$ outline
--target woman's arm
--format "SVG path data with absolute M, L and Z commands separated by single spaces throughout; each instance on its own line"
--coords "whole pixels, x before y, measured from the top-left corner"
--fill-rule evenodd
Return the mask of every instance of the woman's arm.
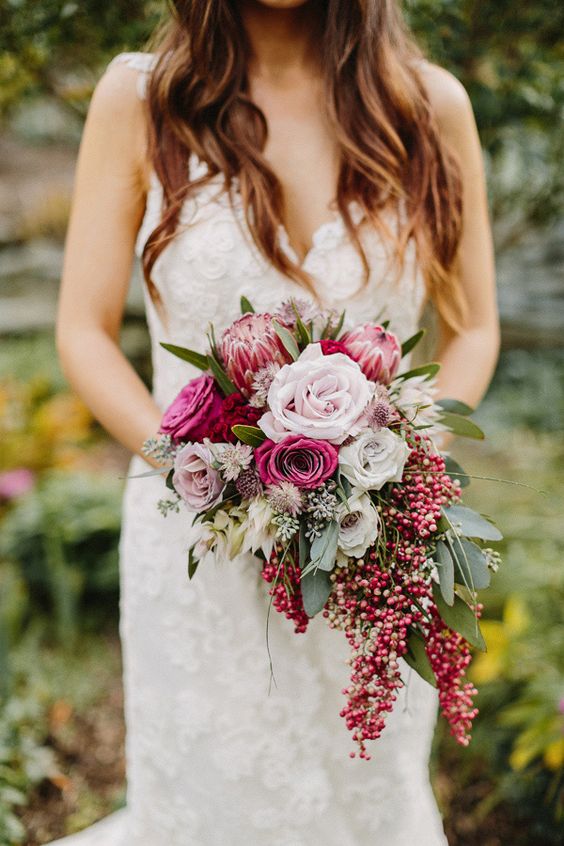
M 494 254 L 488 208 L 482 153 L 471 104 L 467 94 L 460 82 L 448 72 L 434 65 L 425 62 L 423 78 L 437 117 L 442 138 L 457 154 L 462 172 L 463 194 L 463 227 L 458 259 L 460 279 L 468 305 L 468 313 L 465 328 L 455 334 L 439 318 L 439 338 L 436 358 L 441 364 L 438 380 L 438 396 L 457 398 L 474 407 L 480 402 L 491 380 L 499 352 L 500 335 L 495 286 Z
M 70 221 L 67 234 L 57 326 L 57 344 L 61 362 L 67 378 L 104 427 L 119 441 L 132 451 L 139 452 L 144 440 L 158 430 L 160 413 L 148 391 L 119 348 L 119 335 L 132 266 L 135 238 L 144 211 L 146 187 L 146 122 L 143 105 L 136 93 L 137 72 L 125 66 L 117 65 L 108 70 L 97 85 L 86 121 L 78 159 Z

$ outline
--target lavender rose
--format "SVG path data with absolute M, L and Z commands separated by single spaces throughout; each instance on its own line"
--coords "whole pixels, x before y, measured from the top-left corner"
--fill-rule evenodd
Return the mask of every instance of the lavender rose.
M 281 365 L 289 361 L 290 357 L 272 326 L 272 316 L 268 314 L 247 313 L 227 328 L 223 334 L 221 344 L 221 353 L 228 376 L 246 397 L 252 396 L 255 377 L 257 373 L 272 364 Z
M 283 481 L 292 483 L 300 488 L 311 489 L 317 487 L 334 473 L 338 463 L 338 452 L 334 446 L 326 442 L 303 437 L 298 435 L 290 435 L 279 444 L 267 439 L 255 451 L 255 458 L 260 477 L 265 485 L 272 485 Z
M 367 323 L 361 325 L 346 333 L 341 339 L 349 354 L 360 366 L 363 372 L 369 380 L 388 384 L 398 371 L 401 359 L 401 346 L 396 335 L 385 330 L 382 326 Z
M 304 350 L 296 361 L 281 368 L 272 381 L 268 394 L 267 403 L 269 410 L 260 419 L 258 424 L 272 441 L 278 442 L 291 434 L 299 435 L 340 445 L 348 436 L 357 434 L 361 427 L 361 416 L 373 392 L 373 386 L 368 381 L 356 362 L 342 353 L 324 355 L 320 344 L 311 344 Z
M 165 412 L 161 422 L 160 432 L 169 435 L 176 440 L 188 439 L 194 441 L 201 441 L 209 432 L 210 428 L 217 420 L 221 412 L 222 399 L 213 379 L 210 375 L 206 374 L 192 380 L 185 386 Z
M 188 443 L 178 451 L 175 458 L 172 482 L 176 491 L 185 502 L 189 509 L 197 512 L 209 509 L 219 501 L 225 486 L 218 471 L 212 467 L 213 455 L 208 447 L 200 443 Z

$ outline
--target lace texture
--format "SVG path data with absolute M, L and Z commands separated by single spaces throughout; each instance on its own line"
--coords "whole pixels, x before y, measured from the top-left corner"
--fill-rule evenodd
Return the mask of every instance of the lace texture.
M 191 582 L 186 575 L 191 516 L 185 511 L 162 518 L 155 506 L 163 491 L 161 478 L 129 479 L 125 492 L 121 555 L 121 619 L 126 705 L 127 809 L 80 834 L 57 842 L 62 846 L 346 846 L 445 846 L 446 842 L 428 777 L 428 758 L 437 710 L 436 692 L 404 664 L 406 684 L 369 763 L 348 757 L 353 745 L 339 712 L 345 701 L 341 693 L 348 680 L 347 647 L 344 637 L 316 617 L 306 635 L 295 636 L 291 624 L 275 612 L 270 615 L 270 645 L 276 682 L 270 691 L 265 632 L 268 597 L 256 560 L 250 555 L 201 567 Z M 237 196 L 231 205 L 219 176 L 184 205 L 181 218 L 182 230 L 158 258 L 152 274 L 168 315 L 165 327 L 147 296 L 146 309 L 152 344 L 155 401 L 164 408 L 196 371 L 160 348 L 160 340 L 200 348 L 206 326 L 212 320 L 218 332 L 238 315 L 240 297 L 245 294 L 259 310 L 271 309 L 290 296 L 304 297 L 304 290 L 279 273 L 256 251 L 245 226 Z M 324 304 L 346 309 L 350 325 L 381 316 L 403 340 L 416 330 L 424 298 L 423 282 L 410 246 L 401 280 L 388 273 L 385 248 L 373 229 L 361 232 L 372 272 L 367 286 L 363 286 L 363 269 L 338 215 L 317 230 L 303 265 L 313 276 Z M 162 190 L 154 174 L 135 248 L 138 255 L 160 216 Z M 143 96 L 153 56 L 128 53 L 113 59 L 139 72 L 138 93 Z M 143 472 L 146 463 L 134 457 L 130 474 Z M 189 165 L 193 174 L 206 166 L 193 157 Z M 291 253 L 285 230 L 280 230 L 281 244 Z

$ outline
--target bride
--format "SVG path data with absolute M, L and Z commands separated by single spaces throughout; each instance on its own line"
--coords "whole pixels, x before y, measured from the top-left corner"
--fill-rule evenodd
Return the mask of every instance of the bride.
M 219 332 L 237 316 L 242 294 L 263 312 L 294 296 L 346 309 L 349 323 L 386 318 L 401 340 L 413 334 L 428 299 L 438 315 L 439 393 L 476 405 L 488 385 L 497 355 L 498 333 L 491 237 L 480 147 L 470 103 L 462 86 L 448 72 L 424 60 L 403 25 L 394 0 L 173 0 L 170 22 L 151 53 L 121 53 L 111 63 L 95 91 L 82 139 L 65 258 L 58 326 L 58 348 L 68 378 L 108 431 L 134 453 L 130 477 L 149 469 L 140 454 L 142 442 L 157 431 L 162 410 L 196 371 L 160 348 L 161 340 L 197 348 L 210 320 Z M 442 846 L 446 841 L 429 781 L 428 758 L 437 710 L 436 691 L 403 664 L 405 685 L 369 762 L 348 758 L 351 740 L 339 715 L 347 673 L 345 640 L 316 617 L 306 635 L 297 637 L 283 615 L 272 615 L 270 638 L 277 684 L 268 694 L 269 669 L 265 645 L 266 591 L 253 556 L 208 565 L 190 582 L 185 571 L 191 514 L 158 514 L 162 478 L 128 479 L 121 544 L 121 616 L 127 733 L 127 807 L 63 843 L 72 846 Z M 120 351 L 117 343 L 134 253 L 144 266 L 147 317 L 152 343 L 154 387 L 151 395 Z

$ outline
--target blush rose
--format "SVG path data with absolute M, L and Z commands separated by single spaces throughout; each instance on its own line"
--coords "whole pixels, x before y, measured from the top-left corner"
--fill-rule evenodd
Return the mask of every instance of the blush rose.
M 209 509 L 217 503 L 221 497 L 225 486 L 218 471 L 212 467 L 213 455 L 208 447 L 200 443 L 188 443 L 178 451 L 175 458 L 172 482 L 176 491 L 190 509 L 197 512 Z

